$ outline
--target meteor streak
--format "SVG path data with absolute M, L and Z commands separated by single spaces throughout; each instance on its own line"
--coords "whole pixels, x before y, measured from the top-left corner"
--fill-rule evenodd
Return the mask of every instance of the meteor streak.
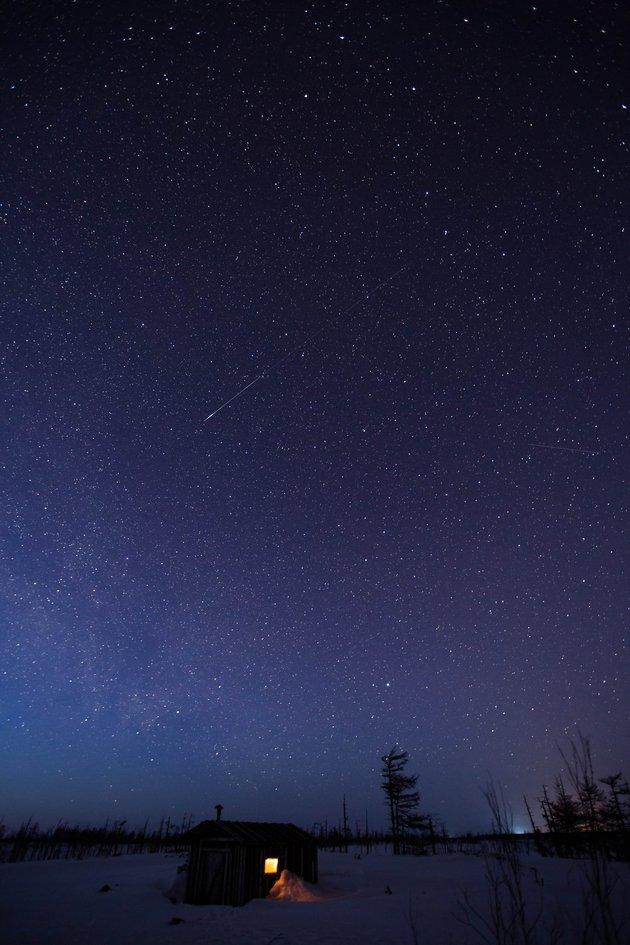
M 582 449 L 583 448 L 575 448 L 553 445 L 531 443 L 530 446 L 536 448 L 541 448 L 581 453 L 589 455 L 599 455 L 598 451 Z
M 325 327 L 314 333 L 303 341 L 300 345 L 293 348 L 285 355 L 273 363 L 251 381 L 213 411 L 204 419 L 204 423 L 211 419 L 264 377 L 298 351 L 302 350 L 318 336 L 325 333 L 329 328 Z M 399 274 L 410 267 L 406 264 L 384 280 L 379 283 L 339 313 L 339 317 L 347 315 L 380 289 L 389 283 Z
M 215 416 L 223 409 L 242 394 L 249 388 L 259 381 L 266 374 L 263 372 L 252 380 L 252 381 L 242 388 L 205 418 L 204 423 L 206 422 Z

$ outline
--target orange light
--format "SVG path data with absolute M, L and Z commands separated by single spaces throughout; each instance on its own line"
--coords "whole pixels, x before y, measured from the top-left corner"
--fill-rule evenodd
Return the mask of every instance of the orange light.
M 264 865 L 264 873 L 269 875 L 274 874 L 278 872 L 278 858 L 266 858 Z

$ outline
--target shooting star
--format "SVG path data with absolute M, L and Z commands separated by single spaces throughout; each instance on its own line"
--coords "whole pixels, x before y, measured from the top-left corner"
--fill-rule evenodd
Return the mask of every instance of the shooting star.
M 247 390 L 265 376 L 265 372 L 263 372 L 252 380 L 252 381 L 242 388 L 205 418 L 204 423 L 206 422 L 215 416 Z
M 529 447 L 575 452 L 590 455 L 599 455 L 599 451 L 589 450 L 579 448 L 575 448 L 544 444 L 530 443 Z
M 272 371 L 294 354 L 302 350 L 317 337 L 328 330 L 328 326 L 314 333 L 292 349 L 281 358 L 277 360 L 213 411 L 204 419 L 204 423 L 215 417 L 216 415 Z M 370 290 L 346 308 L 339 312 L 338 317 L 344 316 L 348 314 L 369 298 L 380 289 L 389 283 L 399 274 L 409 268 L 409 265 L 405 265 Z

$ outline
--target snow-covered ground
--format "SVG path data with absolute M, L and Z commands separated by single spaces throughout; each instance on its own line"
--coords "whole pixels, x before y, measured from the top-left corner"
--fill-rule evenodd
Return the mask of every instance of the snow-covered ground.
M 254 900 L 242 908 L 172 904 L 165 894 L 174 883 L 179 857 L 142 855 L 72 861 L 51 861 L 0 865 L 0 941 L 5 945 L 173 945 L 378 945 L 415 945 L 409 916 L 411 911 L 419 945 L 472 945 L 480 939 L 454 917 L 464 890 L 481 910 L 488 899 L 483 858 L 458 854 L 423 857 L 396 857 L 378 852 L 357 860 L 351 854 L 321 853 L 319 884 L 310 888 L 319 901 Z M 544 896 L 548 917 L 560 907 L 571 925 L 580 921 L 582 866 L 577 862 L 524 857 L 525 883 L 534 908 Z M 627 865 L 617 866 L 619 907 L 630 900 L 630 877 Z M 112 891 L 99 892 L 106 883 Z M 175 916 L 184 922 L 170 924 Z

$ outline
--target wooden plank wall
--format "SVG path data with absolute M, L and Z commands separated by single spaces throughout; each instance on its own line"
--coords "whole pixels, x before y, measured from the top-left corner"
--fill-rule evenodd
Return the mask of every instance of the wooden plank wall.
M 189 860 L 186 893 L 186 901 L 195 904 L 209 904 L 206 890 L 202 888 L 204 876 L 203 862 L 204 852 L 215 849 L 230 850 L 227 857 L 220 901 L 215 900 L 214 904 L 242 905 L 254 898 L 265 898 L 285 867 L 311 884 L 317 882 L 317 847 L 313 844 L 270 845 L 236 844 L 200 840 L 191 844 Z M 268 857 L 278 857 L 278 873 L 274 875 L 264 875 L 264 860 Z

